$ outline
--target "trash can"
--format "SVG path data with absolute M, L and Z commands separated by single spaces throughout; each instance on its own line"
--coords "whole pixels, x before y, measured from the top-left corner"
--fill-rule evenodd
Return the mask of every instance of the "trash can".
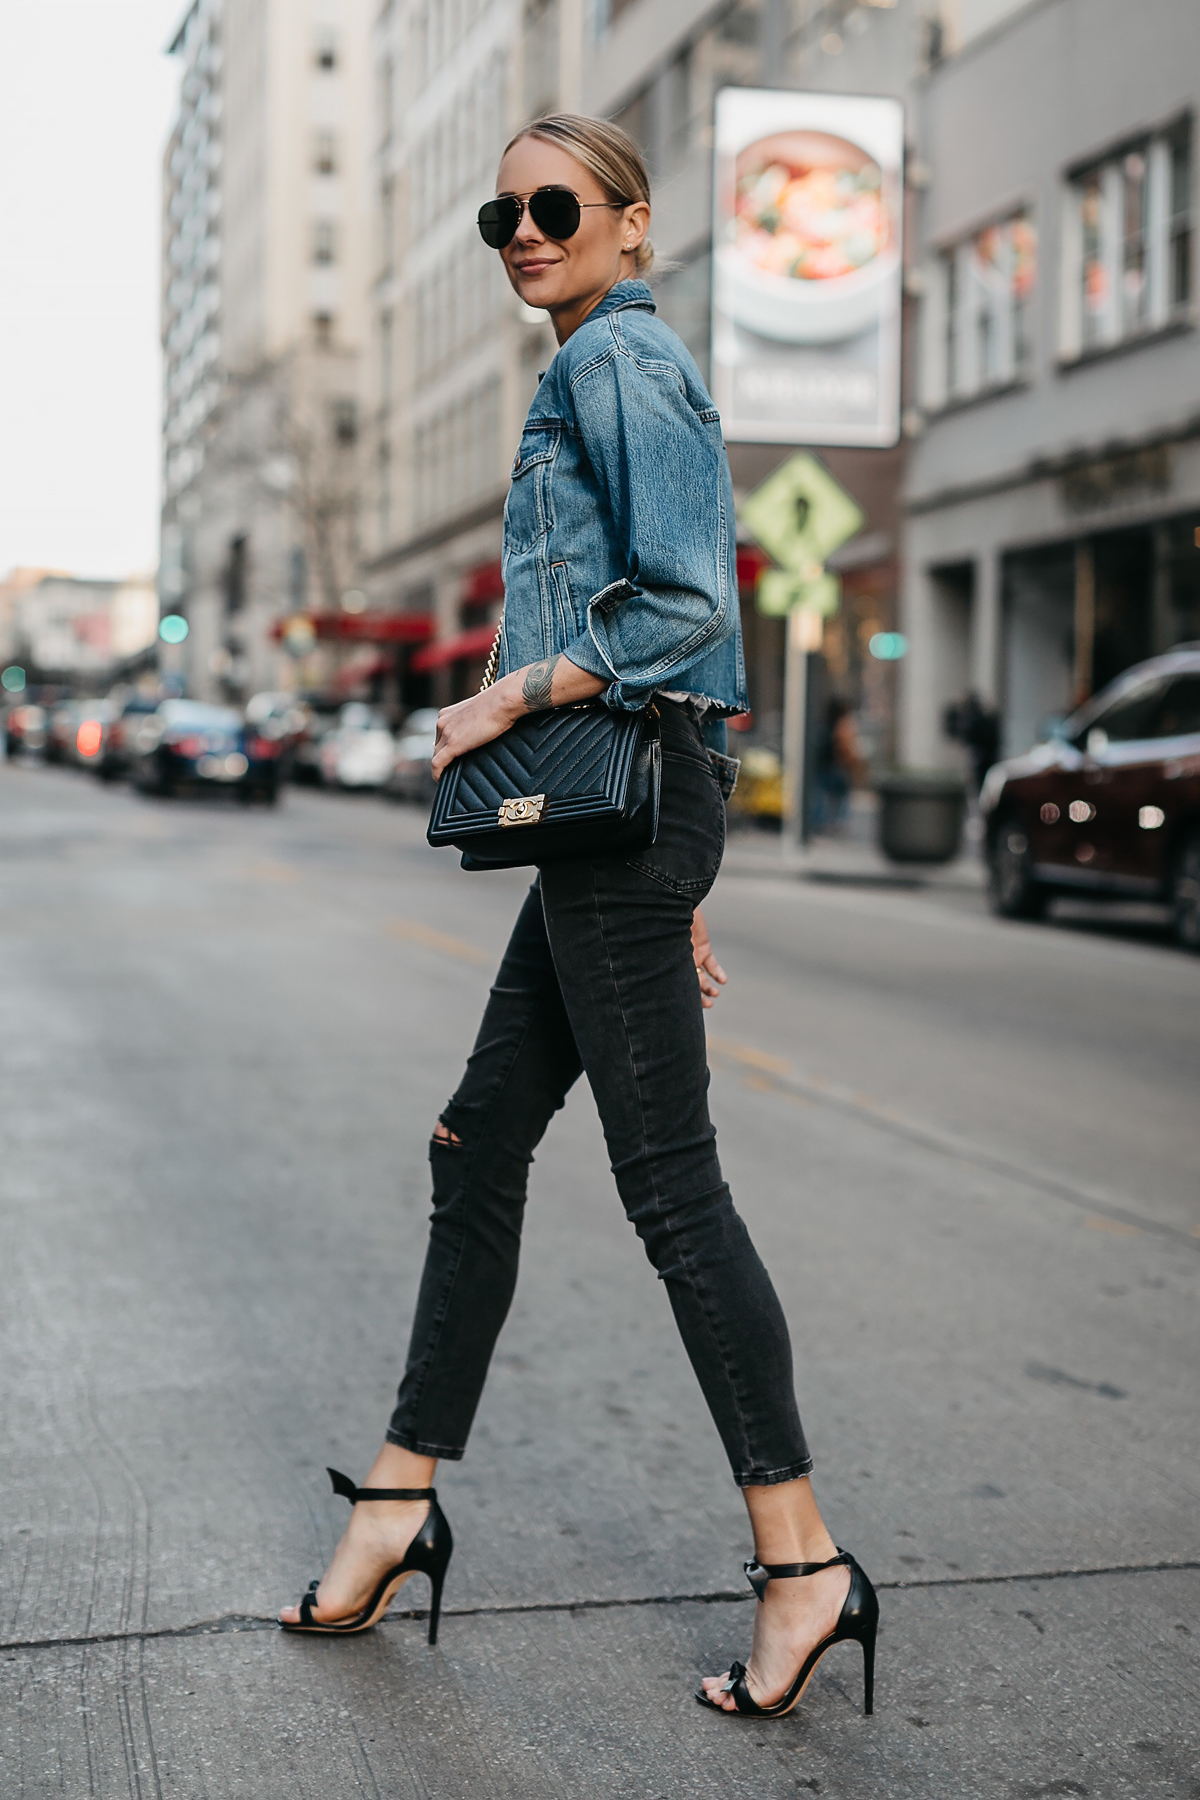
M 938 864 L 952 860 L 960 850 L 967 801 L 966 786 L 962 778 L 951 773 L 902 771 L 881 778 L 875 785 L 879 800 L 879 846 L 890 860 L 900 863 Z

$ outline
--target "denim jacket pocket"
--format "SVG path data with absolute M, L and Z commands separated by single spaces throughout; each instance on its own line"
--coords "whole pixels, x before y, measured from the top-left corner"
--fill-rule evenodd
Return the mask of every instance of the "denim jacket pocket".
M 543 423 L 527 424 L 512 466 L 510 487 L 504 510 L 504 531 L 506 545 L 519 552 L 530 550 L 548 534 L 554 522 L 551 492 L 551 472 L 561 441 L 561 423 L 557 420 L 548 420 Z

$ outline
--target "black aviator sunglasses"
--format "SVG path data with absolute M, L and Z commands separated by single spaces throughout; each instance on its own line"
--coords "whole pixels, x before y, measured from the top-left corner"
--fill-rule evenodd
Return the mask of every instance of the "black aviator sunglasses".
M 515 195 L 503 195 L 484 203 L 479 210 L 477 222 L 484 243 L 494 249 L 503 249 L 513 240 L 526 207 L 534 223 L 544 235 L 556 241 L 567 240 L 578 231 L 581 221 L 581 211 L 586 207 L 622 208 L 632 203 L 624 200 L 598 203 L 581 203 L 572 191 L 564 187 L 546 186 L 534 191 L 526 202 Z

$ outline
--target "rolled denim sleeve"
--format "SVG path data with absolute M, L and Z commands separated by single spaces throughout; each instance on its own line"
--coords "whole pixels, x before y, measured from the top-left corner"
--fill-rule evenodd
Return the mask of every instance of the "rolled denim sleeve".
M 677 685 L 683 672 L 736 629 L 736 604 L 731 606 L 730 544 L 732 492 L 720 434 L 689 405 L 678 370 L 670 362 L 643 363 L 619 349 L 583 368 L 572 383 L 576 426 L 612 517 L 625 574 L 589 599 L 588 629 L 564 650 L 569 661 L 609 682 L 607 704 L 622 710 L 638 710 L 655 689 Z

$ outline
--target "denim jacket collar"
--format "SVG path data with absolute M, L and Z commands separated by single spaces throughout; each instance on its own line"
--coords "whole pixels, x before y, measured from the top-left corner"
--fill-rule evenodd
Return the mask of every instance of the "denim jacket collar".
M 637 308 L 655 312 L 656 308 L 652 291 L 647 283 L 639 279 L 625 279 L 616 283 L 604 296 L 587 316 L 587 322 L 624 308 Z

